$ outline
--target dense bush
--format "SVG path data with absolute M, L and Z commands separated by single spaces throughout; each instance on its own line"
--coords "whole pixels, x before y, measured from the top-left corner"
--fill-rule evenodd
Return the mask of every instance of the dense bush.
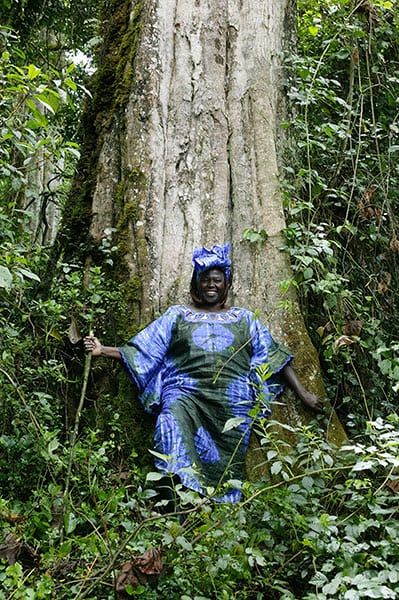
M 397 42 L 399 30 L 398 14 L 391 2 L 325 2 L 323 6 L 304 0 L 299 3 L 299 54 L 287 58 L 288 85 L 287 91 L 292 103 L 293 117 L 287 125 L 293 152 L 286 160 L 285 205 L 289 223 L 286 231 L 287 249 L 292 259 L 296 283 L 301 293 L 304 310 L 315 344 L 320 350 L 330 394 L 344 421 L 353 412 L 359 420 L 383 416 L 396 409 L 396 397 L 399 387 L 398 324 L 398 222 L 399 172 L 396 156 L 399 146 L 394 142 L 398 131 L 397 94 L 399 51 Z

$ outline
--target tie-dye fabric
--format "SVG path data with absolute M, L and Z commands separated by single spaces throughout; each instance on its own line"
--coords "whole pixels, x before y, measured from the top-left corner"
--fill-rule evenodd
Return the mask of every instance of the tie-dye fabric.
M 199 312 L 185 306 L 174 306 L 119 349 L 128 372 L 138 388 L 144 409 L 157 417 L 155 431 L 155 450 L 164 456 L 156 459 L 156 467 L 162 472 L 178 475 L 183 484 L 187 487 L 212 496 L 221 501 L 238 501 L 242 495 L 239 490 L 228 486 L 228 480 L 242 480 L 245 454 L 248 444 L 253 417 L 249 414 L 256 404 L 259 408 L 259 414 L 267 417 L 270 413 L 270 403 L 284 388 L 277 374 L 293 358 L 288 350 L 274 341 L 266 327 L 248 310 L 234 307 L 222 312 Z M 261 379 L 258 372 L 260 366 L 266 366 L 271 377 Z

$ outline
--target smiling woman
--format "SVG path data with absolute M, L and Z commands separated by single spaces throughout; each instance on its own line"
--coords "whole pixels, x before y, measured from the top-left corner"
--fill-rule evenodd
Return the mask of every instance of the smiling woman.
M 199 278 L 198 285 L 200 296 L 204 303 L 208 304 L 210 311 L 212 306 L 217 307 L 221 305 L 226 296 L 226 292 L 228 288 L 223 271 L 218 269 L 211 269 L 207 271 Z
M 190 306 L 174 305 L 121 348 L 102 346 L 96 337 L 85 337 L 85 348 L 96 356 L 103 355 L 121 360 L 139 391 L 144 408 L 157 417 L 155 435 L 156 466 L 163 473 L 173 476 L 185 486 L 219 501 L 239 501 L 242 493 L 228 481 L 242 480 L 244 459 L 254 418 L 252 409 L 258 405 L 258 417 L 267 417 L 270 413 L 270 403 L 284 390 L 284 383 L 288 383 L 306 405 L 317 410 L 323 408 L 320 399 L 306 391 L 299 382 L 290 364 L 292 357 L 289 351 L 274 341 L 267 329 L 248 309 L 237 307 L 226 307 L 226 300 L 231 281 L 230 245 L 196 249 L 193 254 L 193 272 L 190 289 L 193 302 Z M 260 368 L 268 373 L 266 377 L 260 375 Z

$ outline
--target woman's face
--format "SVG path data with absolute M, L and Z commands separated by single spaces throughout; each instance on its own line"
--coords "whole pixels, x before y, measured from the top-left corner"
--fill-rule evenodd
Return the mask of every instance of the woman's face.
M 226 290 L 226 281 L 224 273 L 219 269 L 210 269 L 201 274 L 198 283 L 198 287 L 201 299 L 205 304 L 214 305 L 219 304 L 224 298 Z

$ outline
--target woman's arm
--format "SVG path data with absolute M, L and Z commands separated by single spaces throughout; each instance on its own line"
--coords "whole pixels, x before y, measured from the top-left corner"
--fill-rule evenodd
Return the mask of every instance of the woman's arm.
M 282 370 L 281 373 L 283 377 L 287 383 L 299 397 L 304 404 L 309 407 L 317 411 L 323 410 L 324 406 L 322 399 L 310 392 L 305 389 L 298 379 L 294 370 L 290 365 L 286 365 Z
M 103 346 L 99 340 L 99 339 L 94 336 L 87 336 L 83 338 L 85 350 L 92 353 L 92 356 L 104 356 L 112 358 L 117 360 L 121 360 L 121 355 L 118 348 L 114 347 L 107 346 Z

